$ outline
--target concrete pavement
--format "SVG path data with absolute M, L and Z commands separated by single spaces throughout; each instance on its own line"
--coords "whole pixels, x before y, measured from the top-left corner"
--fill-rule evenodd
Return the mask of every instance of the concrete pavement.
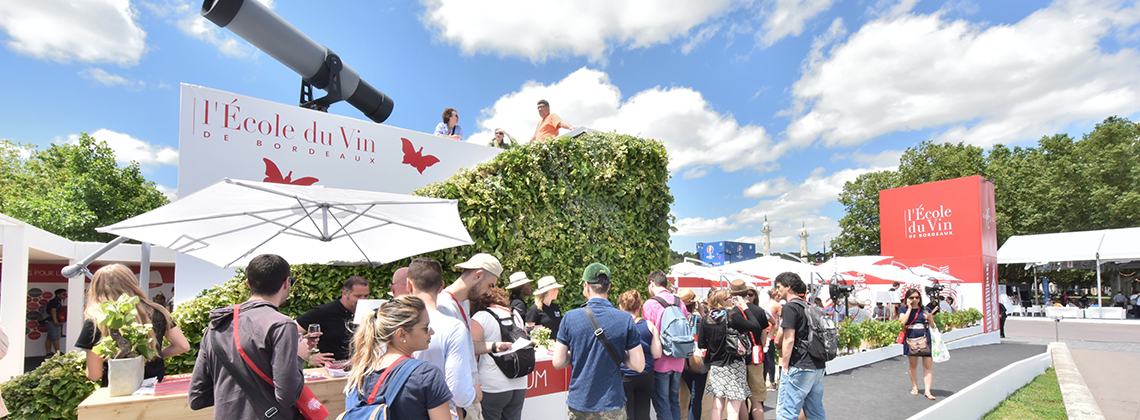
M 1140 321 L 1133 323 L 1113 323 L 1109 324 L 1082 322 L 1062 321 L 1058 326 L 1054 321 L 1026 320 L 1009 317 L 1006 326 L 1006 342 L 1018 342 L 1028 344 L 1042 344 L 1053 341 L 1058 331 L 1061 341 L 1068 345 L 1076 365 L 1107 420 L 1140 420 L 1140 381 L 1136 380 L 1140 363 Z

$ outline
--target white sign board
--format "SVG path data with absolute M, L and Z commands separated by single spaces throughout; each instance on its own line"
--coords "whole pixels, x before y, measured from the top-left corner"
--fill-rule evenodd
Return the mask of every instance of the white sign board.
M 278 103 L 193 85 L 181 84 L 178 193 L 185 196 L 227 177 L 232 178 L 408 194 L 416 188 L 447 179 L 462 168 L 488 161 L 499 153 L 499 149 Z M 176 263 L 176 303 L 190 299 L 202 290 L 232 278 L 234 272 L 179 253 Z

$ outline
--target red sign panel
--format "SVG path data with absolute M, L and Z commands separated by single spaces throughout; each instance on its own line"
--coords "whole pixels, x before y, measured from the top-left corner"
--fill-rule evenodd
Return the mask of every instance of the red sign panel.
M 526 395 L 528 398 L 568 391 L 571 377 L 571 369 L 554 370 L 551 360 L 536 361 L 535 370 L 528 377 L 528 387 Z
M 989 332 L 997 329 L 997 268 L 996 264 L 997 236 L 994 190 L 993 184 L 979 176 L 974 176 L 880 191 L 880 219 L 882 255 L 891 256 L 897 261 L 910 266 L 925 265 L 956 277 L 968 285 L 967 291 L 980 287 L 981 296 L 967 296 L 960 302 L 980 306 L 985 316 L 985 331 Z

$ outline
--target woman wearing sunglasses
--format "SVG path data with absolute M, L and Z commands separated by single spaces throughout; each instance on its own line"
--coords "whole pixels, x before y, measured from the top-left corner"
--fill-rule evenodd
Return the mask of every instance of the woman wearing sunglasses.
M 463 131 L 459 123 L 459 115 L 457 110 L 449 107 L 445 109 L 442 115 L 443 122 L 439 123 L 435 129 L 434 134 L 440 136 L 458 140 L 462 140 L 463 136 Z
M 923 379 L 925 387 L 925 397 L 930 400 L 936 399 L 931 393 L 932 373 L 931 343 L 929 329 L 933 316 L 933 312 L 923 306 L 921 301 L 922 295 L 918 288 L 912 288 L 905 293 L 904 304 L 904 309 L 899 319 L 904 325 L 906 340 L 903 345 L 904 354 L 909 356 L 909 375 L 912 382 L 911 395 L 918 395 L 917 372 L 918 362 L 921 358 L 924 371 Z M 912 344 L 916 344 L 921 348 L 924 344 L 925 351 L 919 352 L 912 351 Z
M 345 387 L 347 409 L 362 405 L 379 404 L 371 396 L 384 394 L 389 384 L 385 382 L 377 383 L 386 376 L 385 372 L 396 368 L 411 358 L 414 352 L 427 349 L 433 333 L 429 326 L 429 316 L 424 303 L 420 298 L 408 294 L 390 300 L 364 317 L 353 336 L 351 348 L 353 366 Z M 388 418 L 404 420 L 446 420 L 451 418 L 448 403 L 452 397 L 442 371 L 432 363 L 418 363 L 400 391 L 392 401 L 384 401 L 388 406 Z

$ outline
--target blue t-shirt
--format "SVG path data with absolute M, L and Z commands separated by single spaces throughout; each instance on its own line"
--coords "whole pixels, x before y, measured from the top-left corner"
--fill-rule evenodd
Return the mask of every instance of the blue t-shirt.
M 429 420 L 428 410 L 447 403 L 452 397 L 442 371 L 436 366 L 430 363 L 421 363 L 410 375 L 402 390 L 397 395 L 394 402 L 389 403 L 389 411 L 388 418 L 404 420 Z M 346 396 L 346 409 L 360 404 L 364 404 L 376 383 L 387 368 L 367 374 L 363 381 L 363 396 L 357 389 Z M 384 382 L 379 389 L 376 396 L 382 395 L 386 391 L 389 384 Z
M 567 401 L 569 407 L 582 412 L 597 412 L 617 410 L 625 406 L 626 400 L 620 371 L 614 369 L 614 362 L 602 341 L 594 336 L 594 329 L 583 308 L 567 312 L 561 322 L 556 341 L 569 347 L 572 372 Z M 619 359 L 624 360 L 627 351 L 639 347 L 641 339 L 631 314 L 616 309 L 607 299 L 595 298 L 587 302 L 608 339 L 618 354 Z
M 634 372 L 623 365 L 621 369 L 622 373 L 626 376 L 636 376 L 653 373 L 654 361 L 651 351 L 651 347 L 653 336 L 644 317 L 635 323 L 640 337 L 640 341 L 645 358 L 645 368 L 640 372 Z

